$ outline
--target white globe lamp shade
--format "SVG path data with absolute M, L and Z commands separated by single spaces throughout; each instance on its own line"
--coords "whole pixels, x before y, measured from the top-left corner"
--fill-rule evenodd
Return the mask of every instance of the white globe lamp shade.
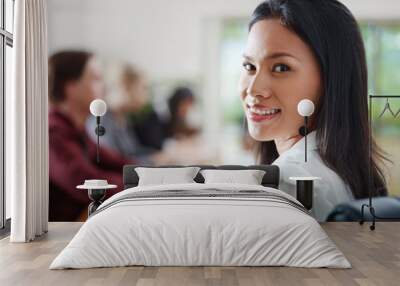
M 107 109 L 107 105 L 104 100 L 100 99 L 96 99 L 92 101 L 90 105 L 90 110 L 91 114 L 97 117 L 98 116 L 102 116 L 106 113 Z
M 314 112 L 314 105 L 312 101 L 308 99 L 302 99 L 298 104 L 297 108 L 298 112 L 301 116 L 306 117 L 311 116 Z

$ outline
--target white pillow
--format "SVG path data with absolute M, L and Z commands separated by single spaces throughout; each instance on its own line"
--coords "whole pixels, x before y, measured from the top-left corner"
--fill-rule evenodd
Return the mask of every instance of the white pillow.
M 211 169 L 207 169 L 200 172 L 204 178 L 206 183 L 227 183 L 242 184 L 257 185 L 261 185 L 264 176 L 266 172 L 262 170 L 248 169 L 250 170 L 225 170 Z
M 139 179 L 138 186 L 154 185 L 175 184 L 191 183 L 195 183 L 194 179 L 200 169 L 199 167 L 192 167 L 170 168 L 154 168 L 138 167 L 134 169 L 138 175 Z

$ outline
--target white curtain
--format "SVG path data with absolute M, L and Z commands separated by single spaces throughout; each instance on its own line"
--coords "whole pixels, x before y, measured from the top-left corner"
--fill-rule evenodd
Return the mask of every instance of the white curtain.
M 13 91 L 10 97 L 6 98 L 6 187 L 11 189 L 11 231 L 10 242 L 28 242 L 48 231 L 48 113 L 47 70 L 47 23 L 46 0 L 19 0 L 15 2 L 14 43 L 14 58 Z

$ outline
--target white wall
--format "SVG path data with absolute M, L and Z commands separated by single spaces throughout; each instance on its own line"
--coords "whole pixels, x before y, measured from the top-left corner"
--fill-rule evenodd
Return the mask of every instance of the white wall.
M 357 19 L 362 20 L 384 20 L 382 21 L 391 20 L 400 20 L 400 1 L 396 0 L 340 0 L 343 4 L 347 6 Z
M 49 26 L 49 47 L 50 53 L 68 47 L 87 48 L 106 57 L 124 60 L 138 64 L 154 79 L 185 78 L 201 77 L 203 72 L 203 42 L 208 38 L 204 33 L 204 21 L 229 17 L 249 17 L 252 11 L 261 0 L 252 0 L 149 0 L 48 0 Z M 395 0 L 342 0 L 359 19 L 400 19 L 400 0 Z
M 259 1 L 255 0 L 233 0 L 229 1 L 215 0 L 192 1 L 184 0 L 171 0 L 167 1 L 155 0 L 119 0 L 115 1 L 105 0 L 49 0 L 49 48 L 51 52 L 67 47 L 85 47 L 107 57 L 118 59 L 127 60 L 140 66 L 155 79 L 174 78 L 191 78 L 200 76 L 202 65 L 202 53 L 203 41 L 206 35 L 203 35 L 203 23 L 208 18 L 218 18 L 232 16 L 248 16 Z

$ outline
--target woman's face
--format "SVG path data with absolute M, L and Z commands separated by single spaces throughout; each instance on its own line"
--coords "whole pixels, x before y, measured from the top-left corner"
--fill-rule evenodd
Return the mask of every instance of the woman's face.
M 297 105 L 301 99 L 311 99 L 317 108 L 322 89 L 320 72 L 318 63 L 311 50 L 296 34 L 285 27 L 276 19 L 260 20 L 253 25 L 249 33 L 247 43 L 243 57 L 243 66 L 239 84 L 239 88 L 247 120 L 250 135 L 257 141 L 269 141 L 277 139 L 286 139 L 298 135 L 298 130 L 304 123 L 304 118 L 297 113 Z
M 193 107 L 194 101 L 192 98 L 185 98 L 185 99 L 181 101 L 177 109 L 177 117 L 183 120 L 185 120 L 187 117 L 192 107 Z

